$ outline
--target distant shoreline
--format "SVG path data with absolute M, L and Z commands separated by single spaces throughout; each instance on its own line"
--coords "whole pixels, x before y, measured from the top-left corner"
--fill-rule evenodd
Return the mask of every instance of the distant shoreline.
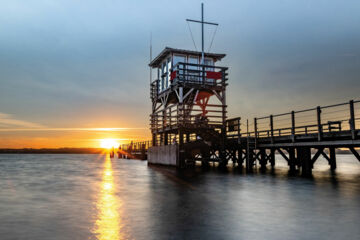
M 4 149 L 0 149 L 0 154 L 103 154 L 107 152 L 106 149 L 100 148 L 55 148 L 57 149 L 50 148 L 34 149 L 30 148 L 18 149 L 8 149 L 2 148 Z

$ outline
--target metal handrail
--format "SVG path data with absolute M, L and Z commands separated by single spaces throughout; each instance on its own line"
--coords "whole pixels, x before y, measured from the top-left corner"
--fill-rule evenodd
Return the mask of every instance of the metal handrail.
M 253 131 L 248 130 L 240 133 L 248 136 L 263 137 L 286 136 L 295 136 L 296 134 L 305 133 L 305 135 L 311 133 L 317 133 L 319 140 L 322 138 L 322 133 L 326 132 L 345 131 L 351 131 L 353 140 L 357 129 L 355 123 L 360 118 L 356 118 L 354 112 L 354 104 L 360 102 L 360 100 L 352 100 L 345 103 L 334 104 L 325 106 L 307 109 L 285 113 L 267 116 L 258 118 L 254 118 Z M 296 115 L 300 113 L 308 112 L 311 111 L 315 111 L 314 118 L 310 121 L 315 121 L 316 123 L 312 124 L 297 126 L 295 125 L 296 121 Z M 349 106 L 349 109 L 339 110 L 328 113 L 324 113 L 328 116 L 335 113 L 337 114 L 342 113 L 346 111 L 346 118 L 343 113 L 341 116 L 331 117 L 326 117 L 327 122 L 323 122 L 322 115 L 322 110 L 332 108 L 340 107 L 341 106 Z M 274 128 L 274 123 L 277 123 L 276 118 L 284 116 L 292 116 L 288 119 L 282 119 L 278 121 L 290 121 L 291 127 Z M 257 121 L 264 120 L 269 118 L 269 128 L 261 129 L 257 126 L 265 124 L 264 122 L 260 123 Z M 342 125 L 348 123 L 345 127 Z

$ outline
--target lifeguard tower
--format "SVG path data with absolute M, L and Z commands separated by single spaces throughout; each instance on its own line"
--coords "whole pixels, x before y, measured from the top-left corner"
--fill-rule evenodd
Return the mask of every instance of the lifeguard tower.
M 224 150 L 224 143 L 226 135 L 227 105 L 226 106 L 227 67 L 218 66 L 218 62 L 224 58 L 225 54 L 203 52 L 203 36 L 202 32 L 202 52 L 167 47 L 148 64 L 156 73 L 150 84 L 150 93 L 152 102 L 151 127 L 153 146 L 148 151 L 148 162 L 183 167 L 198 160 L 205 164 L 211 161 L 221 161 Z M 218 24 L 203 22 L 203 7 L 202 10 L 202 21 L 188 20 L 201 23 L 203 28 L 204 24 Z

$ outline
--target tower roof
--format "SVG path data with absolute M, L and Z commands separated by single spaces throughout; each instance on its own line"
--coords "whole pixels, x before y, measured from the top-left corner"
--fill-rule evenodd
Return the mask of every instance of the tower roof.
M 156 57 L 150 62 L 149 66 L 154 68 L 159 66 L 163 59 L 169 55 L 167 54 L 173 53 L 177 54 L 194 55 L 201 57 L 201 55 L 202 53 L 198 51 L 187 50 L 165 47 L 163 51 Z M 204 56 L 207 57 L 213 58 L 217 60 L 220 60 L 226 56 L 226 54 L 208 53 L 204 53 Z

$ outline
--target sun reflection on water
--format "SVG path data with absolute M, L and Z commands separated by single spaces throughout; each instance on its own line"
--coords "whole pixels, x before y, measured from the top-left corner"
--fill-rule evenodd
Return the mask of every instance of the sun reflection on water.
M 113 173 L 111 159 L 107 156 L 105 160 L 104 166 L 104 170 L 101 184 L 101 188 L 98 200 L 96 204 L 98 211 L 97 218 L 95 223 L 94 232 L 98 239 L 105 240 L 119 240 L 125 238 L 121 231 L 122 226 L 121 217 L 121 210 L 122 204 L 115 194 Z

